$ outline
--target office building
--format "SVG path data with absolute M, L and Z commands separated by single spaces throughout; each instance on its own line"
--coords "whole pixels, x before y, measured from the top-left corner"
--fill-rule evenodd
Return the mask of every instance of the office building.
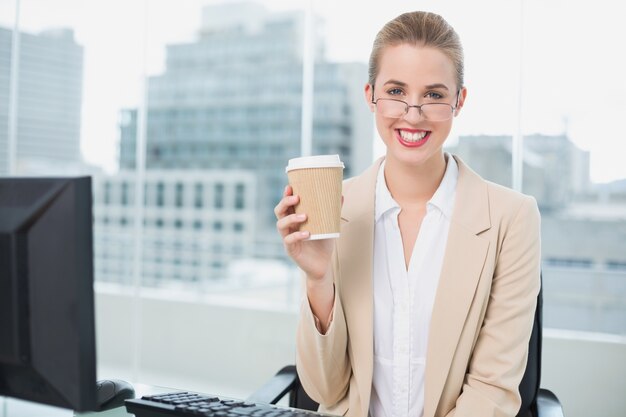
M 226 176 L 222 171 L 168 170 L 150 170 L 145 177 L 142 233 L 137 236 L 134 221 L 137 217 L 135 202 L 136 172 L 121 172 L 117 175 L 94 177 L 95 268 L 97 280 L 128 284 L 132 282 L 135 239 L 139 235 L 143 240 L 142 283 L 146 286 L 159 286 L 186 283 L 206 284 L 215 286 L 223 283 L 224 271 L 232 260 L 252 257 L 254 243 L 256 178 L 248 171 L 231 170 Z
M 18 173 L 35 172 L 39 165 L 45 165 L 48 172 L 55 171 L 54 167 L 62 167 L 68 164 L 77 164 L 81 162 L 80 144 L 83 65 L 83 47 L 75 42 L 73 29 L 45 30 L 37 34 L 20 32 L 19 73 L 17 91 L 17 143 L 16 168 Z M 8 166 L 8 112 L 10 85 L 12 30 L 0 26 L 0 173 L 6 173 Z
M 542 216 L 542 262 L 545 305 L 544 311 L 545 323 L 548 327 L 615 333 L 626 333 L 626 300 L 626 253 L 623 242 L 626 242 L 626 207 L 620 182 L 607 186 L 591 185 L 589 179 L 589 153 L 579 149 L 565 136 L 532 135 L 524 137 L 523 170 L 523 192 L 536 197 Z M 511 136 L 461 136 L 457 145 L 448 150 L 459 155 L 484 178 L 510 187 L 512 177 Z
M 586 193 L 590 190 L 589 171 L 589 152 L 582 150 L 572 143 L 566 135 L 548 135 L 537 134 L 524 136 L 523 143 L 523 193 L 533 195 L 537 200 L 542 212 L 559 209 L 573 201 L 575 197 Z M 485 178 L 508 187 L 512 187 L 512 136 L 494 136 L 478 135 L 476 136 L 460 136 L 458 144 L 449 150 L 459 155 L 478 173 Z
M 285 257 L 282 245 L 275 230 L 274 206 L 281 197 L 287 179 L 284 169 L 289 159 L 300 155 L 302 104 L 302 63 L 304 16 L 301 12 L 269 13 L 260 5 L 244 3 L 209 6 L 204 11 L 203 25 L 195 42 L 167 46 L 166 70 L 160 75 L 149 78 L 147 96 L 147 147 L 146 164 L 148 170 L 224 170 L 224 176 L 231 170 L 249 170 L 257 180 L 256 255 L 263 257 Z M 363 85 L 367 77 L 366 65 L 328 62 L 324 59 L 322 42 L 317 38 L 313 108 L 313 154 L 339 154 L 346 165 L 345 177 L 358 173 L 371 163 L 372 116 L 363 101 Z M 120 165 L 124 169 L 134 169 L 137 125 L 136 109 L 122 111 Z

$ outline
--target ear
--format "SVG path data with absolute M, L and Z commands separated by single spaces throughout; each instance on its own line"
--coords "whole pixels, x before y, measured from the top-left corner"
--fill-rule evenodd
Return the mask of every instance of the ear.
M 365 99 L 372 113 L 375 112 L 375 105 L 372 101 L 373 90 L 372 86 L 368 83 L 366 83 L 364 89 Z
M 458 104 L 456 107 L 454 115 L 455 117 L 458 116 L 464 104 L 465 100 L 467 96 L 467 88 L 463 87 L 459 93 Z

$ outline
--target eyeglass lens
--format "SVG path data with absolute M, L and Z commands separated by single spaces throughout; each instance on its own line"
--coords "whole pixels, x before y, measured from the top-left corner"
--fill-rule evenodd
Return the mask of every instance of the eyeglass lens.
M 419 110 L 422 117 L 431 121 L 442 121 L 451 118 L 452 114 L 452 106 L 444 103 L 427 103 L 422 105 Z M 377 110 L 383 117 L 398 118 L 403 117 L 409 109 L 407 104 L 401 101 L 388 99 L 378 99 L 376 102 Z

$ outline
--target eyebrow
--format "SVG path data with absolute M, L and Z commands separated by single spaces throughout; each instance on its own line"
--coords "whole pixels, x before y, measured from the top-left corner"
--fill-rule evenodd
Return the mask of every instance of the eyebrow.
M 448 90 L 450 89 L 444 84 L 440 83 L 436 83 L 434 84 L 430 84 L 425 86 L 425 89 L 436 89 L 438 88 Z M 397 85 L 403 87 L 407 87 L 407 84 L 401 81 L 391 79 L 384 83 L 384 85 L 386 85 L 390 84 Z
M 406 87 L 407 85 L 407 84 L 401 81 L 396 80 L 392 79 L 391 79 L 384 83 L 384 85 L 385 85 L 391 84 L 398 85 L 402 87 Z
M 436 84 L 432 84 L 425 86 L 427 90 L 428 89 L 435 89 L 439 88 L 447 90 L 449 90 L 447 86 L 445 84 L 439 83 L 434 83 Z

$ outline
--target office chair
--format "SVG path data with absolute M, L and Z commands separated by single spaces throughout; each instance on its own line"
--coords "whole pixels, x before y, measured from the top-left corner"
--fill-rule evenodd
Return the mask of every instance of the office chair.
M 537 299 L 537 304 L 531 336 L 529 343 L 529 354 L 526 369 L 519 387 L 522 403 L 517 417 L 563 417 L 562 407 L 556 395 L 547 389 L 540 388 L 542 340 L 542 310 L 543 304 L 542 289 L 540 289 Z M 287 394 L 289 394 L 289 406 L 307 410 L 317 410 L 318 404 L 308 396 L 301 385 L 294 365 L 289 365 L 284 367 L 270 380 L 247 399 L 254 402 L 261 402 L 275 404 Z

